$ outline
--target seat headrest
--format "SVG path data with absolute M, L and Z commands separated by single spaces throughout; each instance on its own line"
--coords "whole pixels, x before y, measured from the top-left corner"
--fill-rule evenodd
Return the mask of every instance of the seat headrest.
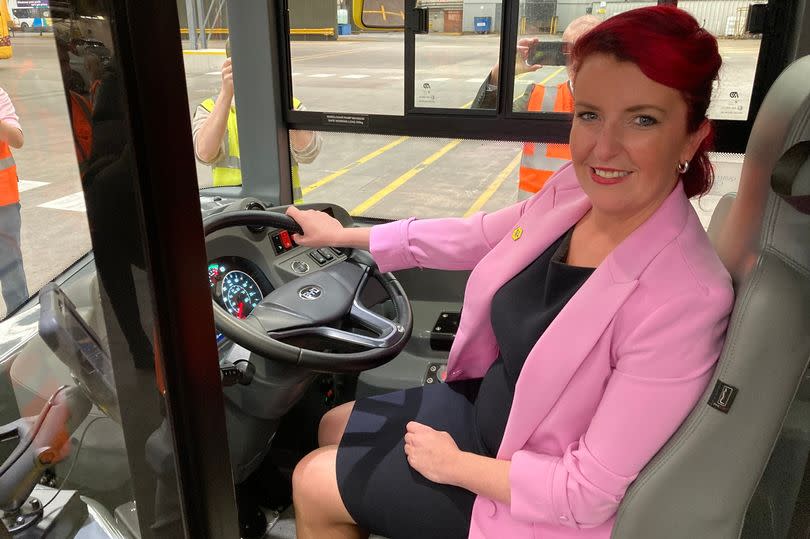
M 797 173 L 788 174 L 773 187 L 770 180 L 780 161 L 784 163 L 793 148 L 810 139 L 810 87 L 805 83 L 810 77 L 810 55 L 793 61 L 775 81 L 759 110 L 748 141 L 736 200 L 730 209 L 725 222 L 714 238 L 717 251 L 737 284 L 750 270 L 761 251 L 761 232 L 766 205 L 773 192 L 786 197 L 793 194 L 794 184 L 804 185 L 808 180 L 801 180 Z

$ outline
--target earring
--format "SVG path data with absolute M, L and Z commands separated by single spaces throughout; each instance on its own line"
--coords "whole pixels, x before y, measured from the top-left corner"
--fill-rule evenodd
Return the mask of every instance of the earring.
M 690 166 L 690 162 L 688 160 L 681 163 L 679 163 L 677 167 L 677 172 L 678 170 L 679 174 L 684 174 L 688 171 Z

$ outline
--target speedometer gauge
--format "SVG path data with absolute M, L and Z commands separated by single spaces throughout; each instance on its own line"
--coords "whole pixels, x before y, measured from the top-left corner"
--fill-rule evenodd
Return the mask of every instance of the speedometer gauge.
M 238 270 L 234 270 L 227 273 L 222 281 L 222 299 L 228 311 L 237 318 L 246 318 L 263 298 L 262 293 L 256 282 L 247 273 Z

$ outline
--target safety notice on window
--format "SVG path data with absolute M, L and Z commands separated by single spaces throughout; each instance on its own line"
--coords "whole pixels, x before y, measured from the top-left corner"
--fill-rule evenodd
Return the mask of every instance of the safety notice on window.
M 323 123 L 329 125 L 344 125 L 368 127 L 369 123 L 369 117 L 366 115 L 355 115 L 343 114 L 325 113 L 323 116 Z

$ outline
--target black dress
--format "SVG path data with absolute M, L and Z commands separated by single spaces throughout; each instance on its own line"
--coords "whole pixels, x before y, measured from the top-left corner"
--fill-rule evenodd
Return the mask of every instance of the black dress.
M 492 457 L 496 456 L 506 425 L 517 380 L 528 353 L 551 322 L 594 270 L 564 264 L 571 235 L 570 229 L 527 267 L 500 288 L 493 298 L 491 314 L 493 328 L 500 350 L 500 355 L 482 379 L 469 380 L 424 386 L 357 400 L 338 449 L 336 466 L 338 486 L 343 502 L 354 519 L 363 529 L 394 539 L 467 538 L 475 494 L 462 488 L 434 483 L 425 478 L 408 464 L 404 450 L 405 425 L 412 420 L 449 433 L 461 450 Z

